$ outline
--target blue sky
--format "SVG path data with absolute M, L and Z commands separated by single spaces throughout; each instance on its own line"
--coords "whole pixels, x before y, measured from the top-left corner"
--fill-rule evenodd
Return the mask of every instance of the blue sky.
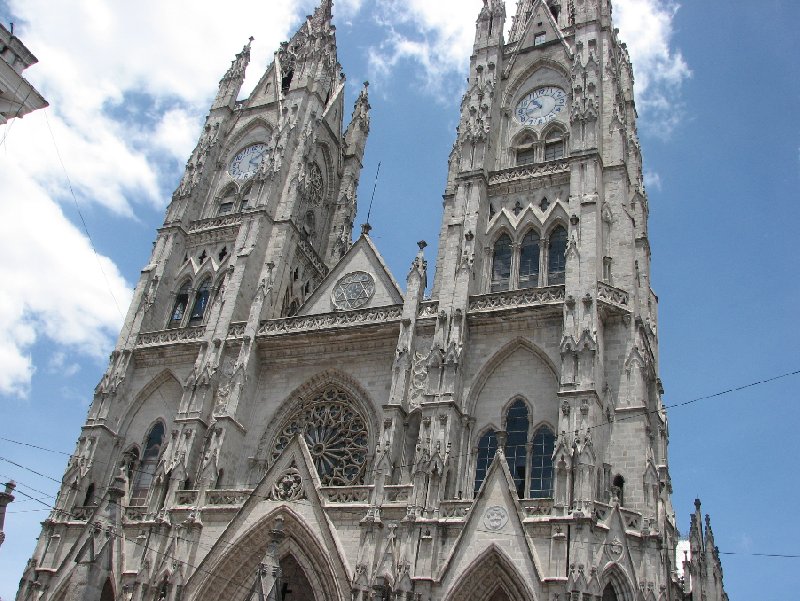
M 0 14 L 42 62 L 25 73 L 50 102 L 52 107 L 0 127 L 0 281 L 0 436 L 71 453 L 136 281 L 222 73 L 250 34 L 256 37 L 248 82 L 254 84 L 273 52 L 313 7 L 313 0 L 241 0 L 229 14 L 208 0 L 128 3 L 69 0 L 0 0 Z M 794 238 L 799 223 L 800 145 L 800 84 L 796 75 L 800 44 L 794 24 L 800 19 L 800 5 L 793 0 L 707 0 L 677 4 L 661 0 L 617 0 L 614 14 L 633 55 L 649 197 L 654 289 L 660 298 L 660 369 L 669 405 L 800 369 L 800 355 L 794 342 L 800 266 Z M 428 257 L 434 258 L 445 178 L 479 0 L 341 0 L 335 8 L 341 61 L 348 76 L 350 105 L 364 79 L 370 79 L 373 119 L 360 192 L 361 222 L 366 211 L 378 162 L 383 163 L 372 215 L 373 237 L 399 281 L 403 280 L 420 238 L 429 241 Z M 800 530 L 792 519 L 766 522 L 763 516 L 798 497 L 798 376 L 794 376 L 670 411 L 671 467 L 679 527 L 686 533 L 693 499 L 700 494 L 712 520 L 722 556 L 730 599 L 786 599 L 800 560 L 753 557 L 755 553 L 795 553 Z M 0 598 L 10 600 L 47 512 L 21 494 L 9 510 L 0 563 Z M 59 480 L 67 457 L 0 441 L 0 456 Z M 0 460 L 0 479 L 16 478 L 22 492 L 45 499 L 56 491 L 57 483 Z M 97 256 L 87 241 L 67 179 L 89 229 Z

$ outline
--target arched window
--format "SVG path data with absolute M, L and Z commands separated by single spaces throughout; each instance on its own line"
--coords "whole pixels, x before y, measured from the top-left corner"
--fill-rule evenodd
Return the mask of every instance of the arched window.
M 564 284 L 565 280 L 566 255 L 567 243 L 567 234 L 566 229 L 562 226 L 558 226 L 551 232 L 549 240 L 548 265 L 548 285 L 557 285 Z
M 536 148 L 535 147 L 531 148 L 521 148 L 517 150 L 516 155 L 516 165 L 518 166 L 530 164 L 534 163 L 536 159 Z
M 96 505 L 95 500 L 95 487 L 94 483 L 90 483 L 87 488 L 84 500 L 83 506 L 86 507 Z
M 550 161 L 560 159 L 564 157 L 565 145 L 562 132 L 553 129 L 546 137 L 545 142 L 544 161 Z
M 478 450 L 476 463 L 475 492 L 477 494 L 485 478 L 489 467 L 497 451 L 497 440 L 495 430 L 488 430 L 481 438 L 478 445 Z
M 235 192 L 233 188 L 229 188 L 223 195 L 219 202 L 217 213 L 219 215 L 225 215 L 233 212 L 235 207 Z
M 625 480 L 623 476 L 618 474 L 614 477 L 613 482 L 613 486 L 617 497 L 621 506 L 624 506 L 624 492 Z
M 202 321 L 209 301 L 211 290 L 211 280 L 206 278 L 200 286 L 197 292 L 190 317 L 190 324 L 196 324 Z
M 541 426 L 536 432 L 533 439 L 531 465 L 530 498 L 552 498 L 553 470 L 553 463 L 552 459 L 555 443 L 555 437 L 551 429 L 546 426 Z
M 170 316 L 169 327 L 179 327 L 181 324 L 187 309 L 189 300 L 190 283 L 186 281 L 180 288 L 176 296 L 175 304 Z
M 130 503 L 132 505 L 142 505 L 145 501 L 154 477 L 155 472 L 161 452 L 164 439 L 165 429 L 163 422 L 158 421 L 151 429 L 148 435 L 143 456 L 135 476 L 135 482 Z
M 618 597 L 614 588 L 613 589 L 613 584 L 609 583 L 604 590 L 603 594 L 602 601 L 618 601 Z
M 511 239 L 507 234 L 503 234 L 495 243 L 492 267 L 492 272 L 491 291 L 494 292 L 508 290 L 510 281 L 512 256 L 512 246 Z
M 519 277 L 519 288 L 530 288 L 538 286 L 540 253 L 540 239 L 538 234 L 534 231 L 530 231 L 523 239 L 520 252 Z
M 507 440 L 505 452 L 511 474 L 514 480 L 519 498 L 525 498 L 525 482 L 527 466 L 527 449 L 529 424 L 528 419 L 528 408 L 524 401 L 518 400 L 509 409 L 506 422 Z
M 332 384 L 303 400 L 284 423 L 275 439 L 272 449 L 272 461 L 277 459 L 298 433 L 303 435 L 323 486 L 350 486 L 363 484 L 369 450 L 368 420 L 360 411 L 348 393 L 339 386 Z

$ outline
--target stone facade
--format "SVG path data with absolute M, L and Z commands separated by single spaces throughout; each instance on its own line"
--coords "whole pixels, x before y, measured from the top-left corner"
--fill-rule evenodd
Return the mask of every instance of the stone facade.
M 432 297 L 424 297 L 428 275 L 423 241 L 401 289 L 369 237 L 368 227 L 351 243 L 357 186 L 370 123 L 366 84 L 344 128 L 343 74 L 337 60 L 330 0 L 324 0 L 291 40 L 284 44 L 248 99 L 236 101 L 250 54 L 246 46 L 223 78 L 200 140 L 171 203 L 64 479 L 61 492 L 20 586 L 17 601 L 210 601 L 218 599 L 347 600 L 677 600 L 693 594 L 678 573 L 676 528 L 667 457 L 668 427 L 658 375 L 657 298 L 649 286 L 648 202 L 644 188 L 629 56 L 613 28 L 609 0 L 522 0 L 506 42 L 504 2 L 486 0 L 480 13 L 458 135 L 451 156 Z M 720 586 L 703 590 L 708 601 L 725 599 L 717 554 L 711 553 Z
M 26 46 L 13 34 L 13 23 L 11 32 L 0 23 L 0 125 L 5 123 L 10 119 L 22 117 L 35 110 L 49 106 L 41 95 L 22 75 L 23 71 L 38 61 Z

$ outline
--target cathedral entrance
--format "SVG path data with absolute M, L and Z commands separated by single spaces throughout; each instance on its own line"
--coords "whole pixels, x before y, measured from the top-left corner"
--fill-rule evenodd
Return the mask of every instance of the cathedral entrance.
M 279 601 L 317 601 L 311 583 L 309 582 L 303 569 L 293 555 L 288 555 L 280 561 L 281 574 L 280 593 Z
M 488 601 L 512 601 L 508 596 L 506 592 L 500 587 L 489 599 Z

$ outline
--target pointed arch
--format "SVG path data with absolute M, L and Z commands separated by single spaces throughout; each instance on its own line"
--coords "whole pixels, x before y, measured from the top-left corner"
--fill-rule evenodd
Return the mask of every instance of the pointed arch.
M 547 260 L 548 264 L 547 273 L 547 281 L 548 285 L 560 285 L 565 283 L 566 263 L 566 254 L 568 242 L 567 228 L 560 223 L 552 229 L 548 235 L 548 251 Z
M 498 592 L 502 592 L 509 600 L 518 601 L 533 601 L 537 598 L 508 556 L 496 545 L 492 544 L 465 569 L 445 597 L 445 601 L 491 601 Z
M 157 467 L 165 446 L 166 428 L 163 420 L 159 419 L 151 425 L 143 444 L 143 452 L 134 476 L 134 483 L 131 489 L 130 505 L 143 505 L 152 486 Z
M 541 251 L 541 241 L 539 233 L 534 227 L 530 227 L 523 236 L 520 244 L 519 277 L 519 288 L 533 288 L 539 285 Z
M 129 431 L 140 410 L 146 402 L 164 387 L 172 388 L 171 393 L 177 395 L 179 388 L 182 395 L 183 387 L 179 378 L 169 369 L 164 369 L 141 389 L 135 396 L 130 408 L 121 421 L 118 432 L 122 436 L 129 438 L 137 438 L 143 437 L 145 430 L 131 437 Z M 176 414 L 180 400 L 180 396 L 173 399 L 161 394 L 159 400 L 159 407 L 163 410 L 162 415 L 167 416 Z
M 184 279 L 175 294 L 175 301 L 169 316 L 167 327 L 180 327 L 188 310 L 189 306 L 191 286 L 191 279 Z
M 258 142 L 269 143 L 271 139 L 274 129 L 272 125 L 261 116 L 256 116 L 239 129 L 239 131 L 228 139 L 222 152 L 222 156 L 228 161 L 233 157 L 231 156 L 239 150 L 245 145 Z
M 465 400 L 464 411 L 470 415 L 474 414 L 476 403 L 488 380 L 499 367 L 515 352 L 520 349 L 526 350 L 543 362 L 550 372 L 554 385 L 558 387 L 558 375 L 559 371 L 555 364 L 543 349 L 526 339 L 519 337 L 508 342 L 498 350 L 492 356 L 481 368 L 473 380 Z
M 349 579 L 340 558 L 332 557 L 322 542 L 303 518 L 289 507 L 281 506 L 262 518 L 237 540 L 227 541 L 227 531 L 218 540 L 214 547 L 191 577 L 185 589 L 185 597 L 199 601 L 215 601 L 222 598 L 231 601 L 247 601 L 250 584 L 254 581 L 258 565 L 265 558 L 270 542 L 272 530 L 279 526 L 285 535 L 275 551 L 279 561 L 291 556 L 304 573 L 315 594 L 314 601 L 340 601 L 350 597 L 342 587 Z
M 605 569 L 600 580 L 601 584 L 600 588 L 603 593 L 602 601 L 636 601 L 636 596 L 634 593 L 635 589 L 628 574 L 622 566 L 616 563 L 611 563 Z M 610 587 L 613 596 L 606 597 L 606 593 Z
M 490 284 L 491 288 L 491 292 L 496 292 L 508 290 L 511 284 L 512 272 L 513 245 L 512 236 L 507 233 L 503 232 L 498 235 L 493 244 L 492 249 L 491 279 Z
M 518 98 L 520 91 L 523 87 L 533 76 L 539 72 L 548 70 L 553 72 L 554 77 L 550 76 L 551 85 L 558 85 L 566 90 L 571 90 L 570 79 L 570 75 L 566 67 L 553 59 L 542 58 L 533 62 L 525 69 L 520 72 L 509 84 L 503 96 L 501 106 L 505 109 L 511 107 Z
M 496 454 L 498 446 L 495 427 L 489 427 L 484 429 L 478 438 L 477 444 L 476 463 L 474 486 L 474 494 L 477 495 L 481 488 Z

